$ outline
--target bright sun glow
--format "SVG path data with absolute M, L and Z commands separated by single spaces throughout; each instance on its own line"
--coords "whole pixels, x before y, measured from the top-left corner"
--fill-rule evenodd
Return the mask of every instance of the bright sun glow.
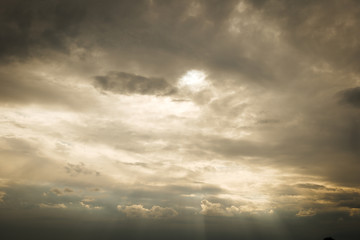
M 183 88 L 187 88 L 191 90 L 192 91 L 199 91 L 203 90 L 207 85 L 208 87 L 208 82 L 204 79 L 206 79 L 206 75 L 204 72 L 197 70 L 190 70 L 184 75 L 180 78 L 179 83 L 179 87 Z

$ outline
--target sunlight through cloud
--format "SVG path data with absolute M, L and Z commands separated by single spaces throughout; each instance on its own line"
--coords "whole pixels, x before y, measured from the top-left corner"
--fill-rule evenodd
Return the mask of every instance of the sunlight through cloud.
M 178 86 L 181 88 L 186 88 L 193 92 L 198 92 L 204 89 L 209 86 L 209 84 L 206 80 L 207 75 L 203 72 L 198 70 L 191 70 L 187 72 L 186 73 L 186 74 L 181 77 L 179 81 Z

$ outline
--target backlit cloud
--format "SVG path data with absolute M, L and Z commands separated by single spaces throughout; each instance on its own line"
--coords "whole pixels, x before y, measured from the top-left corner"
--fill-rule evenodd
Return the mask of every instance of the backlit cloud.
M 177 1 L 145 0 L 133 1 L 55 0 L 47 1 L 3 0 L 0 4 L 0 223 L 5 239 L 30 239 L 40 232 L 43 239 L 254 239 L 321 239 L 331 234 L 336 239 L 353 239 L 359 236 L 360 188 L 360 124 L 359 19 L 360 3 L 354 0 L 305 1 L 267 0 L 201 0 Z

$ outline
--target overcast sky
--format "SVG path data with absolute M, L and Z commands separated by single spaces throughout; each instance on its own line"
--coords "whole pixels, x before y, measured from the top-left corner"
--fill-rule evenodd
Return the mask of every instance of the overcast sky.
M 267 0 L 101 0 L 0 0 L 0 239 L 270 239 L 322 239 L 328 236 L 344 240 L 357 239 L 360 234 L 360 44 L 360 2 L 355 0 L 317 0 L 313 1 Z

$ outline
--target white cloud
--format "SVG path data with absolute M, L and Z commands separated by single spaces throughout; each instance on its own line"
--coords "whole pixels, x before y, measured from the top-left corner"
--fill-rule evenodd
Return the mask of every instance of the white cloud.
M 101 206 L 93 206 L 91 203 L 95 200 L 91 199 L 84 199 L 84 200 L 80 202 L 80 204 L 81 206 L 86 208 L 89 209 L 94 209 L 99 210 L 104 208 Z
M 219 203 L 212 203 L 207 200 L 202 200 L 201 203 L 201 209 L 203 209 L 199 212 L 204 215 L 211 216 L 232 216 L 231 212 L 229 212 L 225 209 L 223 205 Z
M 243 213 L 253 214 L 264 213 L 268 213 L 272 214 L 274 210 L 266 208 L 265 208 L 261 206 L 258 207 L 251 204 L 247 205 L 243 205 L 238 207 L 233 205 L 227 207 L 222 204 L 218 203 L 213 203 L 207 200 L 202 200 L 201 203 L 201 209 L 200 214 L 201 214 L 209 216 L 234 216 L 239 215 Z
M 63 209 L 67 208 L 65 204 L 61 203 L 62 204 L 50 204 L 40 203 L 39 206 L 41 208 L 52 208 Z
M 143 205 L 136 205 L 124 206 L 118 205 L 117 208 L 119 211 L 124 213 L 127 217 L 134 218 L 146 218 L 161 219 L 170 218 L 174 217 L 178 215 L 177 211 L 171 208 L 156 206 L 154 206 L 150 209 L 144 208 Z
M 301 209 L 296 215 L 296 216 L 301 217 L 308 217 L 316 215 L 316 211 L 312 209 Z

